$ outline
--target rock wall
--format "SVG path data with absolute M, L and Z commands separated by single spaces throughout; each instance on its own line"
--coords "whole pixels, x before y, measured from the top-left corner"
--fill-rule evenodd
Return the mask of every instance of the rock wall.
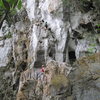
M 12 33 L 10 32 L 12 32 L 12 28 L 8 28 L 10 27 L 8 26 L 6 21 L 4 21 L 2 28 L 0 30 L 0 67 L 5 67 L 9 61 L 9 55 L 11 54 L 12 46 L 12 42 L 11 44 L 12 38 L 11 40 L 12 35 L 11 37 Z
M 99 100 L 100 98 L 100 74 L 99 75 L 100 67 L 100 53 L 98 53 L 91 56 L 85 57 L 84 57 L 77 61 L 75 64 L 74 68 L 75 68 L 73 72 L 71 72 L 70 76 L 68 77 L 70 77 L 73 88 L 72 87 L 72 92 L 74 99 L 72 99 L 72 100 L 76 99 L 75 100 Z
M 22 73 L 21 75 L 19 88 L 17 96 L 17 100 L 30 100 L 28 99 L 35 100 L 66 100 L 71 94 L 71 86 L 70 81 L 68 77 L 69 74 L 72 69 L 73 68 L 69 65 L 65 63 L 61 63 L 53 61 L 50 61 L 47 65 L 46 69 L 45 67 L 45 72 L 43 73 L 39 73 L 37 78 L 36 76 L 36 71 L 35 73 L 33 69 L 33 71 L 29 69 Z
M 70 52 L 73 52 L 75 56 L 76 60 L 77 59 L 88 54 L 95 53 L 100 51 L 99 46 L 99 45 L 97 42 L 99 34 L 95 28 L 95 27 L 98 23 L 99 18 L 97 17 L 99 13 L 98 11 L 98 14 L 94 14 L 99 8 L 95 5 L 96 3 L 97 2 L 87 1 L 86 0 L 82 2 L 76 0 L 71 3 L 67 0 L 66 2 L 61 0 L 48 0 L 50 1 L 44 0 L 43 1 L 37 0 L 30 0 L 30 2 L 27 0 L 24 5 L 26 9 L 29 19 L 31 22 L 32 27 L 31 30 L 32 30 L 31 35 L 31 40 L 30 44 L 31 52 L 33 52 L 33 56 L 34 55 L 31 62 L 29 63 L 33 63 L 30 65 L 32 66 L 35 64 L 36 67 L 39 67 L 41 62 L 41 59 L 43 64 L 49 61 L 50 60 L 54 60 L 64 62 L 66 61 L 69 62 L 69 58 Z M 30 52 L 29 55 L 31 55 Z M 85 5 L 86 3 L 86 7 Z
M 63 21 L 63 16 L 62 11 L 63 13 L 63 8 L 61 0 L 52 0 L 48 1 L 46 0 L 42 1 L 36 0 L 30 0 L 30 3 L 28 0 L 26 3 L 26 8 L 29 18 L 32 23 L 32 33 L 31 42 L 30 44 L 33 49 L 34 53 L 35 52 L 37 52 L 37 56 L 36 53 L 35 53 L 34 57 L 35 57 L 33 60 L 37 67 L 39 67 L 40 65 L 38 66 L 37 63 L 41 63 L 41 60 L 38 59 L 42 59 L 44 63 L 51 59 L 54 59 L 58 61 L 62 61 L 64 60 L 63 57 L 64 53 L 63 53 L 65 48 L 66 40 L 68 36 L 67 33 L 67 28 L 64 22 Z M 52 5 L 53 4 L 55 5 Z
M 73 66 L 76 70 L 73 69 L 69 75 L 71 78 L 65 76 L 66 71 L 59 75 L 58 71 L 55 75 L 53 82 L 56 81 L 55 76 L 58 80 L 62 78 L 65 80 L 65 84 L 66 90 L 59 90 L 60 86 L 58 90 L 50 86 L 51 80 L 49 80 L 48 84 L 44 86 L 42 91 L 38 93 L 39 90 L 34 90 L 36 89 L 35 85 L 39 86 L 38 85 L 37 81 L 36 81 L 34 71 L 30 69 L 38 70 L 42 64 L 46 65 L 49 61 L 56 60 L 58 65 L 55 65 L 56 61 L 53 66 L 58 66 L 60 62 L 64 62 L 73 64 L 74 61 L 80 59 L 81 57 L 88 56 L 94 53 L 98 53 L 100 50 L 100 32 L 97 25 L 99 24 L 100 18 L 99 19 L 100 13 L 99 0 L 95 1 L 89 0 L 61 0 L 23 0 L 23 7 L 21 11 L 17 13 L 14 17 L 14 21 L 13 25 L 9 26 L 6 21 L 4 23 L 0 32 L 0 63 L 1 75 L 0 79 L 5 81 L 0 82 L 1 86 L 0 91 L 5 90 L 0 95 L 0 99 L 7 100 L 7 96 L 11 100 L 17 99 L 15 96 L 18 91 L 18 100 L 21 98 L 24 100 L 32 99 L 37 100 L 36 99 L 33 95 L 38 97 L 37 99 L 42 100 L 69 100 L 89 100 L 90 95 L 92 100 L 99 99 L 99 90 L 97 86 L 92 88 L 90 87 L 88 92 L 84 86 L 84 78 L 86 79 L 85 83 L 89 84 L 89 82 L 94 82 L 93 86 L 99 83 L 97 79 L 88 81 L 87 79 L 89 75 L 84 76 L 83 70 L 85 70 L 81 64 Z M 29 77 L 29 81 L 22 85 L 20 77 L 21 78 L 26 72 L 29 76 L 24 79 L 27 80 L 30 75 L 30 71 L 32 74 L 32 81 Z M 89 62 L 89 65 L 87 65 L 89 68 L 89 72 L 93 74 L 95 71 L 95 67 L 93 70 L 94 72 L 90 72 L 91 67 Z M 62 91 L 67 94 L 60 94 L 60 96 L 54 93 L 55 92 L 59 94 Z M 9 85 L 6 91 L 4 84 L 9 84 Z M 45 94 L 45 86 L 49 93 L 50 94 Z M 79 75 L 82 80 L 80 84 L 80 79 L 76 80 Z M 20 90 L 24 85 L 28 87 L 27 88 Z M 88 62 L 83 60 L 81 62 L 85 64 Z M 51 73 L 46 76 L 52 78 Z M 96 69 L 99 69 L 97 62 L 93 62 L 97 64 Z M 73 82 L 73 77 L 75 77 L 75 82 Z M 32 85 L 34 88 L 30 91 Z M 52 65 L 48 66 L 53 70 L 52 69 Z M 93 58 L 89 59 L 85 58 L 89 61 Z M 11 95 L 8 94 L 10 90 Z M 62 64 L 63 67 L 66 66 Z M 61 70 L 66 70 L 62 68 Z M 70 86 L 69 81 L 71 81 Z M 82 70 L 82 73 L 79 71 Z M 72 90 L 69 89 L 72 87 Z M 99 62 L 99 58 L 97 61 Z M 99 77 L 99 73 L 97 76 Z M 30 96 L 28 92 L 30 92 Z M 91 94 L 97 95 L 95 96 Z M 53 92 L 54 94 L 50 93 Z M 89 76 L 92 77 L 92 75 Z M 49 72 L 52 73 L 54 72 Z M 61 86 L 62 87 L 63 83 Z
M 13 40 L 17 43 L 13 45 L 14 51 L 12 51 L 17 53 L 13 55 L 15 56 L 14 58 L 16 62 L 17 58 L 19 60 L 18 65 L 21 59 L 22 59 L 26 60 L 27 64 L 31 69 L 33 66 L 37 68 L 51 60 L 54 60 L 62 62 L 69 62 L 74 61 L 80 57 L 88 55 L 91 55 L 92 53 L 96 53 L 100 51 L 100 45 L 98 28 L 97 30 L 96 27 L 98 25 L 99 17 L 98 19 L 99 12 L 95 12 L 100 8 L 95 4 L 98 2 L 94 2 L 85 0 L 81 2 L 77 0 L 71 3 L 70 4 L 69 0 L 65 1 L 59 0 L 42 0 L 44 1 L 38 0 L 29 0 L 31 1 L 27 0 L 23 1 L 23 9 L 22 13 L 18 14 L 16 17 L 17 19 L 15 25 L 15 35 Z M 22 49 L 26 49 L 26 53 L 27 57 L 23 59 L 23 52 L 21 56 L 20 53 L 24 50 Z M 24 43 L 19 43 L 19 42 L 23 42 Z M 19 56 L 19 57 L 16 56 L 20 55 Z
M 35 72 L 29 69 L 23 72 L 21 75 L 19 88 L 17 96 L 17 100 L 30 100 L 28 99 L 35 100 L 81 100 L 99 100 L 100 98 L 100 53 L 98 53 L 91 56 L 84 57 L 78 60 L 74 63 L 73 67 L 72 68 L 69 64 L 57 62 L 55 61 L 49 61 L 51 62 L 47 63 L 47 67 L 45 68 L 45 72 L 40 75 L 36 78 Z

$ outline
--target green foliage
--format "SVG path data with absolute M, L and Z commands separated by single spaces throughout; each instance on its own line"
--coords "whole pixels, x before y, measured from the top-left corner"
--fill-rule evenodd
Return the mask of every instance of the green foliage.
M 61 0 L 64 2 L 62 3 L 67 3 L 69 1 L 67 0 Z
M 95 48 L 88 48 L 88 52 L 91 53 L 93 53 L 94 49 Z
M 4 39 L 11 38 L 12 36 L 13 35 L 9 32 L 8 34 L 4 36 Z
M 91 43 L 93 44 L 90 44 L 88 49 L 87 49 L 89 53 L 94 53 L 96 45 L 97 44 Z
M 16 8 L 17 7 L 20 9 L 22 5 L 22 0 L 0 0 L 0 8 L 4 10 L 8 10 L 9 11 Z
M 89 45 L 92 47 L 95 47 L 97 45 L 93 43 Z
M 2 25 L 4 20 L 8 18 L 11 18 L 11 15 L 14 16 L 14 12 L 16 12 L 16 8 L 18 8 L 20 10 L 22 6 L 22 0 L 0 0 L 0 20 L 1 18 L 0 23 L 0 29 Z
M 62 1 L 64 5 L 65 7 L 65 5 L 69 6 L 71 4 L 71 0 L 62 0 Z
M 21 9 L 22 5 L 22 1 L 20 0 L 18 2 L 18 9 Z
M 99 30 L 100 30 L 100 24 L 98 24 L 97 26 L 96 24 L 96 29 Z
M 62 86 L 67 86 L 69 82 L 67 78 L 63 75 L 55 75 L 51 81 L 51 84 L 56 88 L 60 88 Z
M 100 27 L 100 24 L 99 24 L 96 26 Z

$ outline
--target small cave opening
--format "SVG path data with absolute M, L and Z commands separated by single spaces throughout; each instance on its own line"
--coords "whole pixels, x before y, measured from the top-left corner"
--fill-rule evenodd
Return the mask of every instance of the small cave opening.
M 52 57 L 53 55 L 51 51 L 50 50 L 49 56 Z
M 48 54 L 50 58 L 51 57 L 53 59 L 55 59 L 55 47 L 51 47 L 53 48 L 50 48 L 50 50 Z
M 92 31 L 93 29 L 92 23 L 90 22 L 86 23 L 88 24 L 82 23 L 81 22 L 80 26 L 85 29 L 87 29 L 88 32 Z
M 75 51 L 69 51 L 68 54 L 70 63 L 71 63 L 75 62 L 76 58 Z

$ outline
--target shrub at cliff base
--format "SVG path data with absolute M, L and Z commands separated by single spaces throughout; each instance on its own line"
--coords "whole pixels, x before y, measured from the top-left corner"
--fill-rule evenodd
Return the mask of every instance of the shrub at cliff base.
M 56 88 L 63 87 L 61 86 L 65 87 L 68 86 L 69 82 L 69 80 L 65 77 L 67 76 L 61 75 L 56 75 L 52 78 L 51 82 L 52 86 L 54 86 Z

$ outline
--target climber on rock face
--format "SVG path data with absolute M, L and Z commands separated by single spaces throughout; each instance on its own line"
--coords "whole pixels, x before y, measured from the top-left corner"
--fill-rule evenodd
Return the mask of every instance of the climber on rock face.
M 36 79 L 41 79 L 44 75 L 45 69 L 43 64 L 40 69 L 36 74 Z
M 44 65 L 42 65 L 41 68 L 40 72 L 45 72 Z

